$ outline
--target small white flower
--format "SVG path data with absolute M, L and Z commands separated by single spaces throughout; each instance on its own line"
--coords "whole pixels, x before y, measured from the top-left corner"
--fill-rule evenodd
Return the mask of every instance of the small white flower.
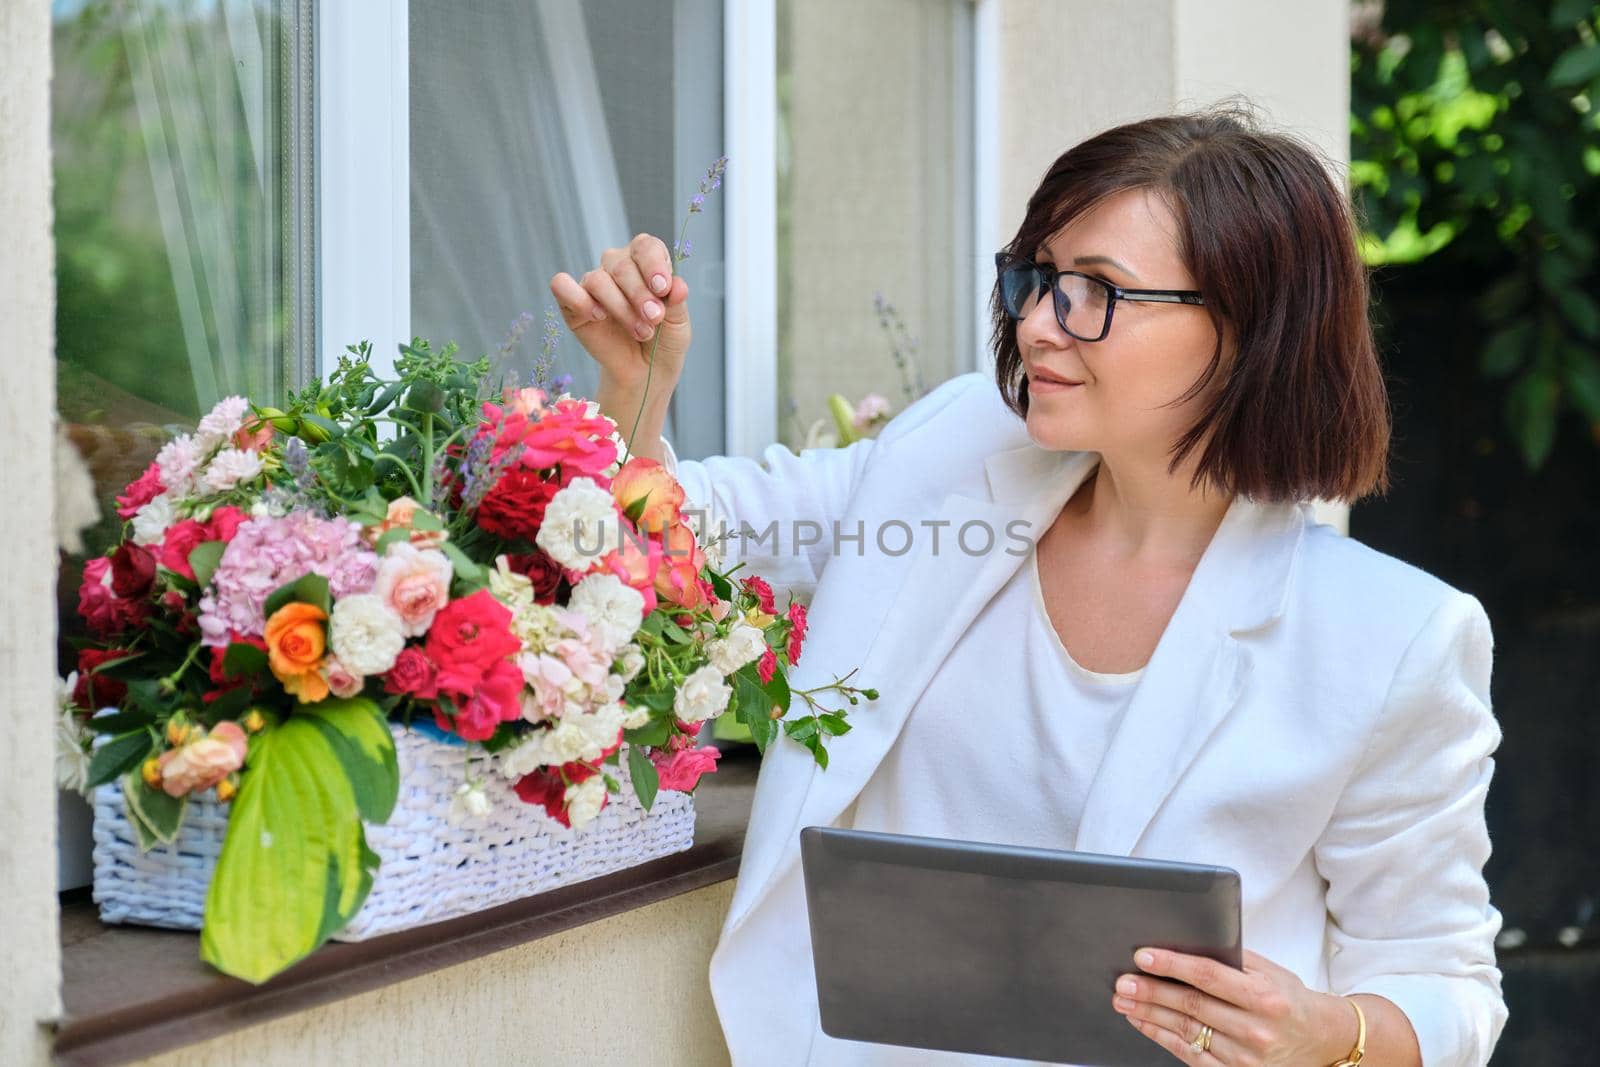
M 715 666 L 707 665 L 699 668 L 689 675 L 674 696 L 674 712 L 680 720 L 691 723 L 704 721 L 716 717 L 726 709 L 733 691 L 723 680 L 723 675 Z
M 215 493 L 226 492 L 259 476 L 262 470 L 262 460 L 258 453 L 229 447 L 219 451 L 206 468 L 203 480 L 206 488 Z
M 392 667 L 405 643 L 399 616 L 379 597 L 373 594 L 358 594 L 342 598 L 334 605 L 329 625 L 330 641 L 334 654 L 347 671 L 360 676 L 381 674 Z
M 132 520 L 134 543 L 141 545 L 159 544 L 163 541 L 166 530 L 178 519 L 171 493 L 162 493 L 143 505 L 135 514 Z
M 651 710 L 646 706 L 641 706 L 631 709 L 623 720 L 622 724 L 625 729 L 631 730 L 638 729 L 648 724 L 651 717 Z
M 586 617 L 594 630 L 600 634 L 608 648 L 616 648 L 630 640 L 637 631 L 642 620 L 645 602 L 642 594 L 613 574 L 599 573 L 584 577 L 573 589 L 568 606 Z
M 249 412 L 249 400 L 240 396 L 229 396 L 222 399 L 200 421 L 197 428 L 197 442 L 202 448 L 213 447 L 229 439 L 243 427 L 245 415 Z
M 572 570 L 586 571 L 601 557 L 621 547 L 621 525 L 613 496 L 588 477 L 578 477 L 554 495 L 549 504 L 536 539 L 536 544 L 561 565 Z
M 607 792 L 603 778 L 597 774 L 580 783 L 568 786 L 565 794 L 568 820 L 574 830 L 580 829 L 598 816 L 607 796 Z
M 731 675 L 747 664 L 760 658 L 767 648 L 764 636 L 761 630 L 741 620 L 725 638 L 712 639 L 705 645 L 710 664 L 724 676 Z
M 447 820 L 453 826 L 459 826 L 466 822 L 482 818 L 490 812 L 492 805 L 481 779 L 472 779 L 460 785 L 452 798 Z
M 646 665 L 646 659 L 638 644 L 629 644 L 621 651 L 618 663 L 620 670 L 620 678 L 625 683 L 632 681 Z
M 519 779 L 533 772 L 543 765 L 543 746 L 541 737 L 535 736 L 526 739 L 512 747 L 501 750 L 498 756 L 498 764 L 500 771 L 505 778 L 512 780 Z
M 72 696 L 77 684 L 77 671 L 58 683 L 57 751 L 55 766 L 57 788 L 83 793 L 91 757 L 88 751 L 89 736 L 74 706 Z

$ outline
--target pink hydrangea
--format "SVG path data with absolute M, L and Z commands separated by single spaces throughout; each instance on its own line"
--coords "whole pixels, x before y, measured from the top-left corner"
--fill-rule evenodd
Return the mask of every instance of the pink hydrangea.
M 281 586 L 313 572 L 327 578 L 334 599 L 371 591 L 376 579 L 378 558 L 362 539 L 360 525 L 345 519 L 327 519 L 308 512 L 295 512 L 280 518 L 255 518 L 241 524 L 225 551 L 210 585 L 201 598 L 199 622 L 204 645 L 225 646 L 233 633 L 258 637 L 264 632 L 264 606 L 268 597 Z

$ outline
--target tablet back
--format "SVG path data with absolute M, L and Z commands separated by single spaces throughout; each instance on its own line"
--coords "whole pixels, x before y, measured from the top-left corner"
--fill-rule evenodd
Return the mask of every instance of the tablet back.
M 1234 967 L 1242 967 L 1239 875 L 1229 868 L 812 826 L 801 830 L 801 851 L 823 1032 L 837 1038 L 1083 1065 L 1171 1067 L 1172 1055 L 1131 1027 L 1110 1005 L 1116 976 L 1136 971 L 1132 953 L 1146 944 L 1211 957 Z

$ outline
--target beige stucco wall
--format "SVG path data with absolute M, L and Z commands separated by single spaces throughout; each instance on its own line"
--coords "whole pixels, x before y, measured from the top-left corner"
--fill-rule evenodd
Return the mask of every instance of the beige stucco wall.
M 0 629 L 0 685 L 4 685 L 4 739 L 0 743 L 0 900 L 6 904 L 0 940 L 6 964 L 0 968 L 0 1064 L 23 1065 L 45 1062 L 47 1033 L 40 1023 L 59 1014 L 59 963 L 55 890 L 54 685 L 55 625 L 52 453 L 54 396 L 52 247 L 48 134 L 49 10 L 47 3 L 0 3 L 0 313 L 6 351 L 0 362 L 0 540 L 6 550 L 6 578 Z
M 357 1062 L 392 1066 L 449 1064 L 648 1064 L 660 1067 L 713 1067 L 729 1063 L 707 985 L 707 964 L 732 896 L 733 882 L 725 882 L 478 960 L 243 1030 L 143 1062 L 148 1067 L 286 1067 Z

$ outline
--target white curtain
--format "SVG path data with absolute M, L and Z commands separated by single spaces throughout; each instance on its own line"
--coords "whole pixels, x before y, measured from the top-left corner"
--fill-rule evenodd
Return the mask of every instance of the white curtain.
M 272 396 L 281 388 L 279 264 L 282 252 L 277 65 L 278 3 L 245 0 L 128 0 L 116 6 L 129 62 L 129 73 L 198 406 L 203 412 L 224 395 Z

